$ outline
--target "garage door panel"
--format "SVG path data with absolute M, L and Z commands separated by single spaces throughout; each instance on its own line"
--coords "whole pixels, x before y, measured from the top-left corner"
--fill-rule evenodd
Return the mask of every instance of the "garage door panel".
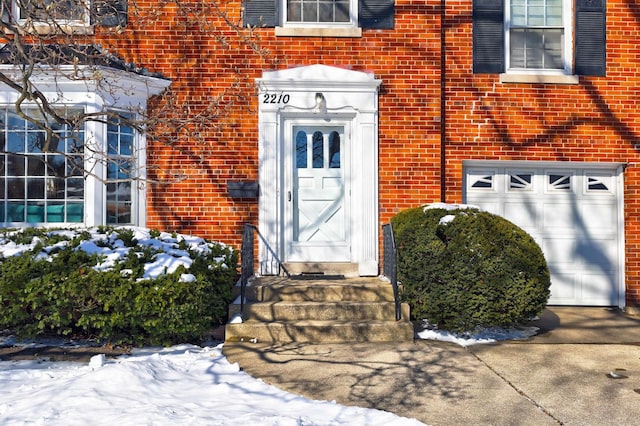
M 597 268 L 598 270 L 610 272 L 615 271 L 617 262 L 617 246 L 614 238 L 590 238 L 577 240 L 574 249 L 574 254 L 579 260 L 584 268 L 588 269 Z
M 536 229 L 538 220 L 537 214 L 538 208 L 534 203 L 523 200 L 514 202 L 508 201 L 504 201 L 504 212 L 503 216 L 522 228 Z
M 580 206 L 582 222 L 584 223 L 584 227 L 588 229 L 593 233 L 615 235 L 617 232 L 617 209 L 615 205 L 610 202 L 604 203 L 585 202 Z
M 574 203 L 570 203 L 565 201 L 561 202 L 554 201 L 550 202 L 545 201 L 542 205 L 543 210 L 542 215 L 543 218 L 542 223 L 543 229 L 548 230 L 552 229 L 572 232 L 574 228 L 573 225 L 578 218 L 578 213 L 577 208 Z
M 581 301 L 582 305 L 606 306 L 617 305 L 617 298 L 613 296 L 617 294 L 617 283 L 611 280 L 610 275 L 599 273 L 586 273 L 581 275 L 581 289 L 580 287 Z
M 570 266 L 575 266 L 577 261 L 576 252 L 576 240 L 570 235 L 562 237 L 558 235 L 552 235 L 548 236 L 542 236 L 540 245 L 548 264 Z
M 571 274 L 563 273 L 560 268 L 554 268 L 551 264 L 549 267 L 552 277 L 550 292 L 549 304 L 553 305 L 557 304 L 561 305 L 574 303 L 577 298 L 577 287 L 578 279 L 577 274 Z

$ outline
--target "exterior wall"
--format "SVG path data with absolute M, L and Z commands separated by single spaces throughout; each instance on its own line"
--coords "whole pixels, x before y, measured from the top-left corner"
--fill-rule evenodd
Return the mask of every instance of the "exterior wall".
M 640 207 L 639 154 L 640 120 L 638 92 L 640 77 L 637 67 L 640 50 L 635 41 L 640 34 L 640 6 L 634 2 L 619 0 L 608 0 L 607 5 L 607 77 L 580 77 L 578 85 L 546 84 L 500 84 L 498 74 L 472 74 L 472 51 L 471 1 L 447 1 L 447 51 L 446 84 L 447 88 L 446 147 L 446 198 L 448 202 L 461 202 L 463 196 L 462 160 L 506 160 L 620 162 L 628 164 L 625 171 L 626 297 L 628 306 L 640 306 L 640 263 L 638 211 Z
M 198 31 L 197 25 L 182 21 L 175 10 L 165 9 L 160 19 L 135 19 L 135 11 L 130 11 L 130 24 L 120 38 L 102 42 L 128 60 L 171 78 L 176 96 L 176 110 L 195 114 L 207 99 L 226 93 L 222 100 L 229 105 L 226 115 L 209 124 L 204 135 L 205 143 L 194 143 L 193 132 L 183 131 L 178 146 L 166 146 L 160 141 L 151 142 L 149 148 L 149 175 L 159 181 L 150 186 L 147 226 L 192 233 L 239 245 L 242 223 L 257 223 L 257 200 L 233 200 L 227 196 L 226 185 L 231 180 L 258 180 L 258 96 L 253 82 L 265 71 L 305 65 L 322 64 L 373 73 L 382 83 L 379 100 L 380 185 L 381 221 L 385 222 L 402 209 L 439 199 L 439 78 L 440 66 L 439 1 L 397 0 L 395 7 L 395 30 L 364 30 L 361 38 L 276 37 L 273 28 L 255 29 L 261 47 L 271 53 L 262 58 L 239 40 L 224 22 L 209 22 L 223 30 L 230 48 L 224 48 L 209 35 Z M 232 22 L 240 22 L 241 2 L 234 1 L 225 4 Z M 143 14 L 157 6 L 147 2 L 138 2 L 137 6 Z M 143 28 L 144 41 L 133 37 L 139 26 Z M 186 179 L 170 184 L 172 174 L 183 175 Z M 237 89 L 229 91 L 231 85 L 237 85 Z
M 624 0 L 607 1 L 607 77 L 580 77 L 578 85 L 522 83 L 500 84 L 498 75 L 472 74 L 472 2 L 467 0 L 446 0 L 445 116 L 441 117 L 441 65 L 440 0 L 397 0 L 395 4 L 395 30 L 363 30 L 361 38 L 276 37 L 273 28 L 255 29 L 263 55 L 246 46 L 222 20 L 211 20 L 208 24 L 222 29 L 228 48 L 168 7 L 151 24 L 131 12 L 129 28 L 116 38 L 101 42 L 128 60 L 173 79 L 173 98 L 157 99 L 158 105 L 174 102 L 176 114 L 197 114 L 214 97 L 227 107 L 222 115 L 196 129 L 175 130 L 180 143 L 168 145 L 159 140 L 149 142 L 149 176 L 158 180 L 149 187 L 147 226 L 192 233 L 239 246 L 242 223 L 257 223 L 257 200 L 232 200 L 225 189 L 229 180 L 258 180 L 258 96 L 253 82 L 265 71 L 304 65 L 323 64 L 373 73 L 382 83 L 379 99 L 379 180 L 380 224 L 385 223 L 400 210 L 433 201 L 462 202 L 462 160 L 505 160 L 627 162 L 625 174 L 626 292 L 627 305 L 640 306 L 640 189 L 638 100 L 640 47 L 635 44 L 640 34 L 640 5 Z M 446 193 L 440 193 L 440 121 L 445 122 Z M 235 0 L 224 4 L 231 21 L 241 23 L 241 3 Z M 142 17 L 156 7 L 153 1 L 136 4 Z

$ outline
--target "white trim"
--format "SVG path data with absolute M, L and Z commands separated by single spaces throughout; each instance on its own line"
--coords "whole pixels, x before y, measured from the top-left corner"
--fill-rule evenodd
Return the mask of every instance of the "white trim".
M 349 149 L 352 167 L 350 176 L 351 198 L 351 258 L 346 260 L 357 264 L 361 275 L 378 275 L 378 237 L 379 215 L 377 199 L 378 181 L 378 88 L 381 82 L 371 74 L 322 65 L 314 65 L 284 70 L 265 72 L 256 82 L 259 88 L 259 179 L 260 187 L 259 210 L 259 229 L 279 256 L 284 256 L 284 241 L 281 224 L 286 220 L 284 204 L 285 200 L 283 168 L 284 158 L 283 134 L 285 120 L 299 118 L 327 124 L 349 121 L 351 129 Z M 264 248 L 260 247 L 259 259 L 261 273 L 278 273 L 268 259 Z M 322 93 L 327 107 L 321 110 L 316 108 L 316 93 Z
M 562 48 L 563 52 L 563 69 L 544 69 L 522 68 L 510 68 L 510 44 L 511 0 L 507 0 L 504 5 L 504 20 L 505 62 L 506 74 L 526 74 L 538 76 L 568 76 L 573 74 L 573 47 L 574 27 L 573 0 L 562 0 L 563 20 L 563 44 Z M 505 81 L 503 82 L 514 82 L 516 81 Z M 564 84 L 575 84 L 565 82 Z
M 589 162 L 557 161 L 538 161 L 516 160 L 462 160 L 463 167 L 497 167 L 520 168 L 529 168 L 536 167 L 536 169 L 541 167 L 550 168 L 582 168 L 596 170 L 610 170 L 615 169 L 618 167 L 625 167 L 627 163 L 615 162 L 606 163 L 600 162 L 595 163 Z
M 275 36 L 309 37 L 348 37 L 355 38 L 362 37 L 362 29 L 359 27 L 292 27 L 289 26 L 285 27 L 275 27 Z
M 616 187 L 618 215 L 617 225 L 617 231 L 619 236 L 617 249 L 619 254 L 618 263 L 619 264 L 618 279 L 619 284 L 618 289 L 618 296 L 619 294 L 618 305 L 619 308 L 624 308 L 626 303 L 625 297 L 626 287 L 626 278 L 625 274 L 626 266 L 626 260 L 625 243 L 626 239 L 625 234 L 625 216 L 624 185 L 624 165 L 618 165 L 616 168 Z

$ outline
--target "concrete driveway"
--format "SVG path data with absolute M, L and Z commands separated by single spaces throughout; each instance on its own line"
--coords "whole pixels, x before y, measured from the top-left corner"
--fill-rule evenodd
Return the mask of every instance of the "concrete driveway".
M 628 317 L 615 309 L 551 307 L 533 324 L 541 329 L 538 335 L 526 341 L 511 341 L 465 348 L 449 343 L 419 340 L 400 344 L 372 343 L 266 346 L 251 343 L 225 344 L 224 353 L 231 362 L 237 362 L 249 374 L 288 391 L 321 400 L 334 400 L 341 404 L 381 409 L 433 425 L 485 424 L 496 425 L 640 425 L 640 319 Z

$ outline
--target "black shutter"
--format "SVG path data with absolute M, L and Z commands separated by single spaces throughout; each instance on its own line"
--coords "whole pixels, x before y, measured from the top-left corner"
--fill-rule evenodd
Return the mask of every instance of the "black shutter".
M 244 0 L 244 26 L 259 27 L 274 27 L 278 25 L 278 6 L 279 0 Z
M 606 75 L 606 9 L 605 0 L 576 0 L 575 25 L 575 74 L 582 75 L 602 76 Z
M 359 26 L 364 29 L 394 29 L 394 0 L 358 0 L 358 10 Z
M 127 23 L 127 0 L 92 0 L 91 5 L 91 25 L 99 25 L 109 27 L 118 27 L 116 26 L 124 27 Z
M 473 0 L 473 14 L 472 18 L 473 24 L 473 73 L 501 73 L 505 71 L 504 34 L 504 11 L 503 0 Z

